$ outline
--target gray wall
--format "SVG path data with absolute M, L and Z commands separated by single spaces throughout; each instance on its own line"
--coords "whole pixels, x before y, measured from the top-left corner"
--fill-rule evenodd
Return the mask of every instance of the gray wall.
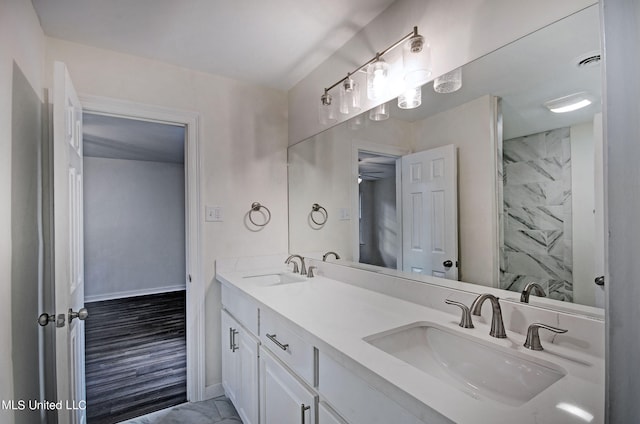
M 603 13 L 605 61 L 605 91 L 604 112 L 605 120 L 607 213 L 608 229 L 608 271 L 606 287 L 606 422 L 611 424 L 640 422 L 640 403 L 637 398 L 640 391 L 640 371 L 638 365 L 640 354 L 640 338 L 638 334 L 640 319 L 640 263 L 638 256 L 640 249 L 640 121 L 640 51 L 640 3 L 636 0 L 602 0 L 601 5 Z
M 11 266 L 11 304 L 12 316 L 20 318 L 12 320 L 12 348 L 14 400 L 40 399 L 39 384 L 38 334 L 40 330 L 36 322 L 38 309 L 39 269 L 41 269 L 41 251 L 39 209 L 40 183 L 40 146 L 42 142 L 42 103 L 18 66 L 14 62 L 13 71 L 11 177 L 11 241 L 12 245 Z M 15 423 L 26 423 L 39 422 L 40 412 L 27 409 L 15 413 Z
M 362 198 L 362 209 L 361 228 L 362 236 L 360 242 L 360 262 L 390 268 L 397 268 L 398 234 L 401 230 L 398 225 L 396 211 L 396 185 L 395 176 L 378 180 L 362 181 L 359 186 Z
M 157 292 L 185 286 L 185 219 L 184 164 L 84 157 L 84 183 L 85 297 L 88 301 Z

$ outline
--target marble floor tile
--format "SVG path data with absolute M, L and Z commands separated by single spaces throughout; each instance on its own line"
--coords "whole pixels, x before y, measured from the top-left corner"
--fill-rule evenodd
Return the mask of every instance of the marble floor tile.
M 237 413 L 233 405 L 227 397 L 220 397 L 199 402 L 192 402 L 186 403 L 149 414 L 144 416 L 121 422 L 120 424 L 243 424 Z

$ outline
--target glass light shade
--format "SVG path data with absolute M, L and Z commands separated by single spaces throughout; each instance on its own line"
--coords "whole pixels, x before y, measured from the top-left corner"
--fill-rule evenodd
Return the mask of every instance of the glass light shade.
M 430 45 L 425 42 L 424 37 L 418 35 L 411 38 L 403 47 L 403 58 L 404 78 L 407 84 L 411 86 L 421 85 L 427 82 L 432 74 L 431 53 Z
M 368 65 L 367 70 L 367 94 L 369 99 L 374 100 L 382 99 L 386 93 L 388 81 L 388 73 L 389 65 L 384 60 L 380 59 L 375 62 Z
M 321 125 L 328 125 L 337 121 L 337 116 L 334 104 L 333 104 L 331 94 L 324 94 L 321 98 L 321 102 L 319 108 L 319 121 Z
M 339 107 L 340 113 L 344 114 L 348 114 L 360 111 L 361 107 L 360 98 L 360 89 L 359 84 L 352 79 L 348 77 L 340 87 L 340 92 Z
M 422 95 L 421 85 L 404 91 L 398 98 L 398 107 L 402 109 L 411 109 L 419 107 L 421 104 L 421 93 Z
M 369 115 L 369 119 L 373 121 L 381 121 L 385 120 L 389 118 L 389 108 L 388 103 L 383 103 L 370 110 Z
M 441 93 L 451 93 L 456 91 L 460 89 L 462 85 L 462 76 L 461 67 L 454 70 L 439 77 L 434 80 L 434 91 Z

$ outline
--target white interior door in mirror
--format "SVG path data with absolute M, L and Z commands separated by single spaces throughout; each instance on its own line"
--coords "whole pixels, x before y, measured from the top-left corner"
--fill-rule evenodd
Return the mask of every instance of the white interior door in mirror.
M 426 274 L 449 279 L 458 279 L 458 229 L 457 206 L 457 168 L 456 149 L 453 144 L 408 155 L 402 158 L 402 197 L 403 271 Z
M 55 260 L 54 283 L 56 314 L 64 316 L 67 324 L 55 329 L 56 378 L 57 400 L 63 402 L 63 408 L 58 410 L 58 421 L 62 424 L 82 424 L 86 422 L 85 406 L 84 341 L 84 322 L 80 319 L 72 319 L 71 311 L 77 313 L 84 305 L 83 228 L 83 211 L 82 108 L 66 67 L 63 63 L 57 61 L 54 65 L 53 110 L 54 194 L 54 238 Z

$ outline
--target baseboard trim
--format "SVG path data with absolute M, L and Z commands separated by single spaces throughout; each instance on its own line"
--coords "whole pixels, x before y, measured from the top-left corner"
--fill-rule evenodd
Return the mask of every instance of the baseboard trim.
M 225 395 L 224 389 L 222 384 L 221 383 L 217 383 L 217 384 L 206 386 L 204 392 L 204 400 L 210 399 L 224 395 Z
M 132 297 L 139 296 L 148 295 L 171 292 L 177 291 L 186 290 L 185 285 L 173 285 L 175 286 L 170 286 L 154 288 L 116 292 L 111 293 L 95 295 L 85 296 L 85 302 L 93 302 Z

